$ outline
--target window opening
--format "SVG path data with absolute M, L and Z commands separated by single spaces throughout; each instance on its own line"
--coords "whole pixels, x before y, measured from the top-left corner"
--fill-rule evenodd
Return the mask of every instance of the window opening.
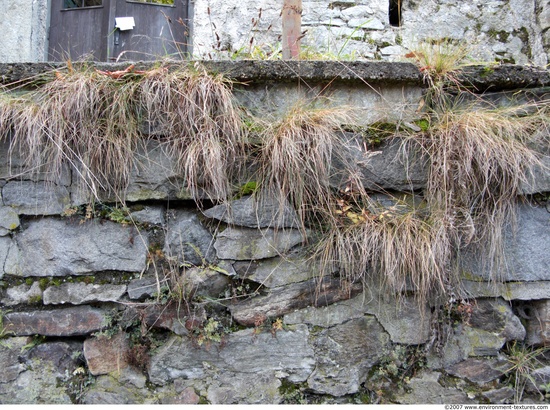
M 396 27 L 400 27 L 401 25 L 401 10 L 402 0 L 390 0 L 389 5 L 389 21 L 390 25 Z
M 64 8 L 67 9 L 90 7 L 102 6 L 102 1 L 104 0 L 64 0 Z

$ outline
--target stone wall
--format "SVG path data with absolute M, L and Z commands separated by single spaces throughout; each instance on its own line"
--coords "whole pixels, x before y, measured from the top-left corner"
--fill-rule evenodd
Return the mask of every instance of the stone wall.
M 48 0 L 30 0 L 26 1 L 12 0 L 6 0 L 2 5 L 3 17 L 0 22 L 0 31 L 2 34 L 2 46 L 0 49 L 0 62 L 12 62 L 23 61 L 30 62 L 45 61 L 47 50 L 47 41 L 49 13 L 48 8 Z
M 550 266 L 548 194 L 537 195 L 538 202 L 520 205 L 517 235 L 506 243 L 509 269 L 501 282 L 493 283 L 474 265 L 465 270 L 460 286 L 444 299 L 421 303 L 408 292 L 397 298 L 378 287 L 356 283 L 344 289 L 338 276 L 324 275 L 309 258 L 304 240 L 314 232 L 299 229 L 294 209 L 246 195 L 233 200 L 229 206 L 190 202 L 170 156 L 152 144 L 137 162 L 126 191 L 120 194 L 128 210 L 108 196 L 99 201 L 82 196 L 78 175 L 69 168 L 60 175 L 25 173 L 16 151 L 9 153 L 5 139 L 0 150 L 0 319 L 0 357 L 5 369 L 0 375 L 0 403 L 387 403 L 510 403 L 517 399 L 510 377 L 514 358 L 521 357 L 520 345 L 545 346 L 550 344 Z M 234 94 L 257 113 L 282 111 L 286 96 L 297 94 L 308 84 L 311 90 L 326 86 L 326 76 L 333 78 L 329 90 L 343 98 L 338 103 L 357 101 L 368 123 L 381 119 L 368 112 L 387 112 L 387 99 L 369 98 L 365 80 L 381 94 L 405 97 L 392 103 L 404 111 L 388 116 L 406 123 L 414 120 L 423 92 L 420 72 L 411 65 L 378 63 L 350 65 L 349 71 L 336 70 L 341 64 L 299 63 L 282 65 L 265 63 L 213 64 L 207 67 L 241 82 Z M 427 164 L 402 157 L 401 145 L 391 140 L 367 151 L 360 143 L 352 151 L 370 190 L 408 193 L 425 187 Z M 509 104 L 509 95 L 542 95 L 549 82 L 548 72 L 503 65 L 490 74 L 483 70 L 466 74 L 483 91 L 490 87 L 494 92 L 486 98 Z M 524 402 L 543 401 L 550 382 L 547 361 L 531 369 L 532 381 L 524 388 Z M 545 169 L 534 169 L 535 181 L 523 187 L 524 195 L 550 192 L 550 176 Z M 8 83 L 25 73 L 49 69 L 38 65 L 1 65 L 0 76 Z M 167 292 L 180 283 L 184 300 Z
M 531 63 L 543 66 L 547 64 L 550 51 L 548 14 L 550 5 L 547 1 L 525 0 L 500 0 L 492 1 L 478 0 L 467 2 L 448 0 L 402 0 L 401 26 L 391 26 L 389 18 L 389 0 L 371 0 L 317 1 L 303 0 L 302 30 L 307 30 L 303 39 L 303 47 L 314 56 L 316 52 L 324 54 L 325 58 L 403 60 L 405 54 L 414 49 L 424 40 L 450 39 L 465 42 L 471 49 L 471 56 L 479 61 L 500 61 L 521 64 Z M 232 1 L 204 0 L 195 2 L 194 31 L 194 51 L 197 56 L 219 58 L 227 55 L 227 50 L 245 55 L 249 51 L 250 40 L 267 54 L 280 49 L 281 22 L 280 5 L 269 1 L 240 2 Z
M 470 54 L 475 61 L 491 62 L 496 61 L 544 66 L 548 63 L 550 52 L 550 3 L 546 0 L 476 0 L 465 3 L 457 0 L 402 0 L 401 26 L 391 26 L 389 18 L 389 0 L 364 0 L 322 1 L 303 0 L 303 28 L 306 32 L 302 43 L 310 59 L 376 59 L 399 61 L 422 41 L 447 39 L 463 41 L 471 48 Z M 195 0 L 193 4 L 193 53 L 196 58 L 207 59 L 242 58 L 279 59 L 281 30 L 280 4 L 272 1 Z M 6 14 L 0 25 L 4 40 L 0 56 L 0 62 L 43 61 L 46 53 L 48 9 L 47 0 L 35 0 L 28 2 L 10 0 L 4 10 Z

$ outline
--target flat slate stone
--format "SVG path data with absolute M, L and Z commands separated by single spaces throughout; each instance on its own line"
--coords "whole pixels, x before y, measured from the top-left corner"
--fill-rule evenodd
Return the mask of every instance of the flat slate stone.
M 294 210 L 288 203 L 280 204 L 272 198 L 264 197 L 248 196 L 228 203 L 215 206 L 203 212 L 205 216 L 225 222 L 231 225 L 253 228 L 298 228 L 299 226 L 297 214 Z
M 343 288 L 339 279 L 326 277 L 320 280 L 312 279 L 304 282 L 296 283 L 272 289 L 268 295 L 264 296 L 257 296 L 247 300 L 233 303 L 228 306 L 235 321 L 246 326 L 252 326 L 269 318 L 277 317 L 291 312 L 297 309 L 301 309 L 310 306 L 327 306 L 339 301 L 348 299 L 356 295 L 362 291 L 362 284 L 353 284 L 347 289 Z
M 301 244 L 305 239 L 303 235 L 299 230 L 293 229 L 288 229 L 276 231 L 269 228 L 258 230 L 259 229 L 237 228 L 227 228 L 216 236 L 214 247 L 216 249 L 218 258 L 222 259 L 239 260 L 256 260 L 274 257 L 283 254 L 287 252 L 295 246 Z
M 156 384 L 164 385 L 180 378 L 189 379 L 201 379 L 209 374 L 244 373 L 248 377 L 263 372 L 285 372 L 288 380 L 294 383 L 305 381 L 315 367 L 314 351 L 308 342 L 309 332 L 306 325 L 299 325 L 287 330 L 277 331 L 275 335 L 268 332 L 257 333 L 254 329 L 248 329 L 225 335 L 223 347 L 214 343 L 207 347 L 197 347 L 190 339 L 174 336 L 166 343 L 152 356 L 149 371 L 149 380 Z
M 44 290 L 43 297 L 43 301 L 45 305 L 69 304 L 77 305 L 96 302 L 116 302 L 126 293 L 127 285 L 116 285 L 108 284 L 104 285 L 80 283 L 65 283 L 58 286 L 53 286 Z
M 236 271 L 240 278 L 244 278 L 250 280 L 267 287 L 272 288 L 305 281 L 321 275 L 321 271 L 318 265 L 303 255 L 297 254 L 284 257 L 276 257 L 257 261 L 235 262 L 234 266 Z
M 42 301 L 42 291 L 38 282 L 35 282 L 31 285 L 24 284 L 17 286 L 9 287 L 6 291 L 5 296 L 2 298 L 1 303 L 6 306 L 13 306 L 21 304 L 27 304 L 34 303 Z
M 92 220 L 82 224 L 68 220 L 51 219 L 45 218 L 30 223 L 27 229 L 14 237 L 17 244 L 17 251 L 11 252 L 6 265 L 6 273 L 21 276 L 57 276 L 80 275 L 95 272 L 112 270 L 116 271 L 139 272 L 145 269 L 147 252 L 147 238 L 138 238 L 139 233 L 131 226 L 124 226 L 113 222 Z
M 12 207 L 19 215 L 57 215 L 62 213 L 71 203 L 70 194 L 67 187 L 45 182 L 21 181 L 9 181 L 2 189 L 2 193 L 4 205 Z
M 12 332 L 17 336 L 43 335 L 44 336 L 61 336 L 65 337 L 87 335 L 100 330 L 104 325 L 104 312 L 99 309 L 93 308 L 89 306 L 80 306 L 70 308 L 55 310 L 49 310 L 25 312 L 15 312 L 7 313 L 4 317 L 4 327 L 6 331 Z
M 470 358 L 446 368 L 446 371 L 450 374 L 463 379 L 467 379 L 478 384 L 485 384 L 502 376 L 509 370 L 511 366 L 507 360 Z

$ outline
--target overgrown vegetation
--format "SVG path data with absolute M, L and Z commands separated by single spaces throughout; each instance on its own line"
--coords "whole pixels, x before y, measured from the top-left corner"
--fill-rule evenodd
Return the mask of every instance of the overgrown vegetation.
M 447 291 L 456 280 L 455 262 L 458 250 L 479 245 L 487 270 L 498 271 L 503 265 L 502 243 L 506 224 L 513 220 L 516 199 L 528 177 L 529 166 L 540 165 L 538 154 L 528 147 L 533 134 L 547 135 L 548 105 L 538 104 L 516 108 L 496 109 L 480 103 L 468 105 L 455 96 L 463 91 L 457 75 L 467 53 L 465 48 L 450 41 L 428 42 L 408 56 L 419 64 L 428 86 L 420 131 L 408 136 L 398 125 L 390 133 L 419 142 L 430 158 L 428 183 L 420 199 L 409 202 L 393 197 L 394 206 L 387 207 L 379 205 L 363 187 L 360 173 L 346 159 L 347 147 L 341 135 L 355 126 L 354 112 L 347 107 L 333 107 L 328 100 L 299 101 L 279 118 L 243 120 L 231 94 L 231 84 L 220 75 L 208 74 L 199 65 L 174 70 L 164 65 L 148 71 L 135 70 L 133 66 L 118 72 L 99 71 L 88 67 L 76 71 L 70 63 L 66 73 L 57 72 L 54 80 L 32 92 L 17 96 L 0 94 L 0 137 L 10 141 L 10 155 L 23 154 L 25 169 L 31 172 L 47 171 L 59 176 L 67 164 L 80 175 L 82 181 L 97 198 L 101 191 L 120 192 L 126 187 L 132 170 L 139 165 L 141 153 L 151 141 L 159 144 L 171 158 L 187 189 L 198 203 L 205 197 L 215 201 L 231 199 L 249 193 L 276 199 L 281 211 L 290 204 L 297 212 L 302 229 L 313 228 L 322 233 L 314 251 L 326 273 L 338 272 L 345 284 L 359 280 L 373 280 L 400 295 L 411 291 L 422 301 L 432 294 Z M 184 300 L 190 293 L 180 266 L 170 266 L 172 291 Z M 110 210 L 107 218 L 126 224 L 128 212 L 122 207 Z M 386 137 L 387 132 L 376 125 L 367 133 L 371 135 Z M 231 188 L 238 175 L 247 182 L 240 190 Z M 349 181 L 343 190 L 336 189 L 335 178 Z M 149 259 L 153 265 L 165 257 L 157 253 Z M 246 175 L 242 172 L 251 162 L 254 174 Z
M 240 117 L 233 103 L 229 83 L 220 76 L 207 74 L 199 65 L 183 69 L 171 70 L 164 66 L 148 71 L 133 70 L 133 65 L 122 71 L 106 72 L 88 68 L 76 70 L 69 64 L 67 73 L 56 72 L 56 79 L 36 90 L 17 97 L 2 94 L 0 101 L 0 138 L 10 140 L 10 154 L 23 153 L 24 167 L 31 172 L 49 172 L 58 177 L 68 163 L 80 177 L 82 183 L 97 199 L 100 192 L 119 193 L 126 187 L 132 168 L 139 165 L 138 151 L 143 151 L 151 139 L 156 139 L 173 158 L 178 169 L 184 177 L 185 186 L 197 200 L 203 196 L 224 200 L 229 196 L 231 174 L 236 160 L 241 155 L 243 140 Z

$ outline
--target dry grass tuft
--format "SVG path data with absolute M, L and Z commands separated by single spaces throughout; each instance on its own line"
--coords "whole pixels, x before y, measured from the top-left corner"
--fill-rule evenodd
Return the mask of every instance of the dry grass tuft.
M 408 292 L 414 292 L 415 297 L 422 303 L 437 292 L 445 292 L 452 280 L 449 269 L 452 258 L 452 249 L 451 245 L 454 240 L 450 235 L 445 219 L 432 214 L 423 206 L 416 206 L 394 198 L 395 204 L 388 208 L 382 206 L 363 192 L 346 199 L 340 198 L 335 201 L 331 212 L 326 219 L 326 230 L 316 248 L 316 256 L 320 259 L 324 272 L 339 272 L 344 284 L 361 280 L 368 283 L 381 285 L 396 295 L 403 295 Z
M 45 170 L 59 174 L 64 163 L 68 162 L 82 178 L 85 185 L 96 194 L 100 190 L 119 193 L 126 187 L 135 159 L 134 155 L 140 144 L 146 144 L 148 138 L 157 138 L 161 140 L 180 168 L 185 179 L 186 187 L 197 200 L 204 194 L 214 198 L 228 198 L 230 193 L 230 172 L 241 156 L 243 134 L 239 114 L 233 103 L 229 83 L 220 76 L 212 76 L 200 69 L 169 72 L 166 67 L 144 72 L 133 72 L 129 69 L 121 71 L 121 75 L 89 69 L 77 71 L 70 66 L 68 74 L 58 74 L 54 80 L 39 89 L 19 97 L 9 97 L 4 93 L 0 99 L 0 137 L 6 138 L 11 134 L 11 152 L 20 151 L 28 170 Z
M 297 211 L 303 227 L 306 223 L 308 215 L 315 209 L 329 206 L 331 198 L 330 178 L 334 170 L 330 168 L 334 157 L 342 157 L 343 141 L 339 136 L 342 126 L 353 122 L 353 113 L 348 107 L 326 108 L 315 108 L 310 104 L 301 101 L 291 108 L 284 117 L 267 125 L 260 136 L 261 146 L 257 161 L 258 171 L 259 191 L 273 197 L 278 201 L 281 211 L 289 202 Z
M 229 82 L 220 75 L 210 75 L 200 69 L 170 72 L 161 69 L 150 73 L 140 84 L 141 107 L 145 114 L 146 122 L 153 131 L 164 136 L 163 141 L 168 152 L 175 160 L 186 181 L 186 186 L 197 200 L 205 192 L 211 199 L 228 198 L 231 192 L 230 178 L 238 168 L 238 162 L 243 157 L 244 141 L 244 130 L 239 112 L 234 103 Z
M 507 223 L 514 221 L 517 200 L 522 184 L 529 181 L 529 169 L 534 165 L 540 165 L 539 155 L 527 146 L 528 141 L 542 128 L 548 128 L 548 107 L 540 106 L 527 115 L 517 115 L 517 108 L 492 110 L 467 107 L 435 114 L 435 123 L 422 142 L 431 159 L 431 166 L 425 194 L 431 208 L 440 210 L 461 239 L 462 245 L 474 244 L 482 249 L 483 263 L 488 271 L 496 273 L 504 266 L 503 251 L 504 230 Z

